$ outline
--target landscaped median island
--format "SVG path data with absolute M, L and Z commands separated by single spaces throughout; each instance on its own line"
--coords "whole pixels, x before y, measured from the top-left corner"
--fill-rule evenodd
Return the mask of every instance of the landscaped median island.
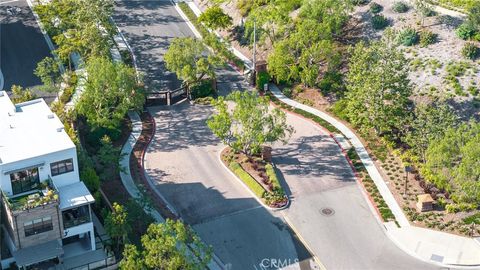
M 222 151 L 221 156 L 222 161 L 257 197 L 270 207 L 275 208 L 282 208 L 288 205 L 289 200 L 279 181 L 270 158 L 271 149 L 268 147 L 264 147 L 262 155 L 250 157 L 242 153 L 236 152 L 231 148 L 227 147 Z
M 212 131 L 228 147 L 220 154 L 223 163 L 261 200 L 271 208 L 281 208 L 288 205 L 288 199 L 277 177 L 271 161 L 271 148 L 264 145 L 278 141 L 287 142 L 294 128 L 286 124 L 286 116 L 284 112 L 278 109 L 270 110 L 268 98 L 260 96 L 255 92 L 244 92 L 234 91 L 225 98 L 221 97 L 211 102 L 217 111 L 208 119 L 207 124 Z

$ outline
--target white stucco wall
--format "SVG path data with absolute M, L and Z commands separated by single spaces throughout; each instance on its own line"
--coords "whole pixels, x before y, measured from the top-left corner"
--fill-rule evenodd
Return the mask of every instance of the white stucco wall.
M 72 148 L 68 149 L 32 158 L 5 164 L 0 164 L 0 188 L 8 195 L 12 195 L 12 188 L 10 178 L 10 174 L 5 174 L 5 173 L 13 170 L 20 169 L 43 163 L 44 165 L 39 168 L 39 175 L 40 181 L 46 181 L 50 176 L 57 187 L 68 185 L 79 181 L 79 176 L 77 156 L 75 147 Z M 51 176 L 51 171 L 50 164 L 59 161 L 63 160 L 73 158 L 74 171 L 55 176 Z

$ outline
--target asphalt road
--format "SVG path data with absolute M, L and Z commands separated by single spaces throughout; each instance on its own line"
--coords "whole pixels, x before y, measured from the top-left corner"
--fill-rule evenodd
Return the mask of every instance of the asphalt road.
M 415 259 L 398 248 L 385 234 L 373 215 L 363 195 L 345 158 L 332 138 L 317 126 L 306 120 L 288 113 L 287 122 L 294 127 L 296 131 L 287 145 L 276 144 L 273 153 L 273 160 L 286 184 L 286 188 L 292 199 L 291 207 L 282 212 L 290 222 L 297 230 L 327 269 L 351 269 L 364 270 L 403 269 L 407 270 L 416 269 L 441 269 L 434 266 Z M 330 215 L 323 213 L 322 209 L 330 209 Z
M 315 269 L 310 267 L 311 258 L 289 229 L 279 213 L 272 213 L 261 206 L 252 196 L 220 163 L 218 157 L 224 146 L 215 137 L 206 125 L 206 120 L 212 112 L 212 107 L 184 103 L 171 107 L 152 107 L 148 109 L 155 118 L 157 126 L 155 137 L 146 154 L 145 166 L 147 174 L 155 183 L 158 190 L 175 209 L 185 221 L 190 223 L 204 241 L 213 246 L 216 255 L 226 264 L 232 265 L 232 269 L 254 269 L 260 265 L 265 258 L 276 258 L 289 262 L 290 269 Z M 302 261 L 302 268 L 295 261 Z
M 0 0 L 0 68 L 4 77 L 4 90 L 10 90 L 12 85 L 19 85 L 26 88 L 34 88 L 37 96 L 44 97 L 48 103 L 56 96 L 52 93 L 47 93 L 37 90 L 41 83 L 40 79 L 34 75 L 34 70 L 38 62 L 47 56 L 51 56 L 50 51 L 34 17 L 32 12 L 25 0 L 10 1 Z

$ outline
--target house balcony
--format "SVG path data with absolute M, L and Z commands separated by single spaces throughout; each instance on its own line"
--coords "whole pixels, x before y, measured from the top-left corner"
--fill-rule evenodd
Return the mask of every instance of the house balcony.
M 13 196 L 8 196 L 2 192 L 2 198 L 5 206 L 14 216 L 23 212 L 28 211 L 34 210 L 35 208 L 51 206 L 58 205 L 59 201 L 59 195 L 57 190 L 52 183 L 53 182 L 49 179 L 42 182 L 38 185 L 38 189 L 17 195 Z

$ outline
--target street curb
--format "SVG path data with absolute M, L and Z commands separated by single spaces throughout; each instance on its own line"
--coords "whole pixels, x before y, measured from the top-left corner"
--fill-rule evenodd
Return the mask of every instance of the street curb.
M 291 200 L 290 202 L 290 198 L 288 198 L 288 203 L 284 206 L 280 208 L 273 208 L 265 204 L 261 199 L 257 197 L 249 187 L 234 173 L 229 169 L 221 159 L 221 155 L 224 150 L 228 148 L 228 146 L 225 146 L 220 152 L 219 150 L 218 159 L 219 163 L 223 166 L 223 168 L 227 171 L 239 182 L 243 185 L 243 186 L 257 201 L 258 202 L 265 208 L 272 211 L 280 211 L 286 209 L 290 206 Z
M 301 235 L 294 225 L 292 224 L 286 215 L 282 215 L 285 221 L 295 234 L 312 256 L 313 259 L 322 270 L 327 270 L 327 269 L 317 256 L 315 254 L 303 237 Z

